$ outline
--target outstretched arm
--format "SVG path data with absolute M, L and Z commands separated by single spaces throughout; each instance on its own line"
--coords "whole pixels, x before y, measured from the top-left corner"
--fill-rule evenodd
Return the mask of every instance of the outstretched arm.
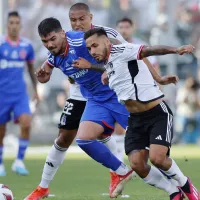
M 167 46 L 163 45 L 157 45 L 153 46 L 143 46 L 140 52 L 139 57 L 141 59 L 149 56 L 156 55 L 160 55 L 173 54 L 177 54 L 182 55 L 186 53 L 192 53 L 194 50 L 195 49 L 194 46 L 190 45 L 185 45 L 178 48 L 176 47 Z
M 101 72 L 103 73 L 105 70 L 105 68 L 103 64 L 93 64 L 89 62 L 85 59 L 80 57 L 79 59 L 74 61 L 72 65 L 73 67 L 81 69 L 91 69 L 96 71 Z
M 156 82 L 162 85 L 167 85 L 172 83 L 175 84 L 177 83 L 179 79 L 178 76 L 174 75 L 160 76 L 156 71 L 153 66 L 147 58 L 143 58 L 143 61 L 147 66 L 153 77 Z

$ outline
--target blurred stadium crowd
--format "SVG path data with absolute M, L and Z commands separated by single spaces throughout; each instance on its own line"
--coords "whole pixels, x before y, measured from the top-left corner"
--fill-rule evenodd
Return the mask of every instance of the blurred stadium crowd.
M 179 143 L 200 143 L 200 60 L 200 0 L 106 0 L 81 0 L 89 5 L 94 16 L 93 20 L 95 24 L 116 28 L 116 22 L 124 17 L 130 18 L 133 22 L 133 36 L 134 40 L 139 40 L 152 45 L 160 44 L 176 46 L 180 46 L 184 44 L 191 44 L 196 47 L 194 55 L 187 55 L 180 57 L 173 55 L 157 57 L 155 62 L 156 68 L 162 75 L 174 73 L 178 75 L 180 79 L 178 86 L 171 85 L 163 88 L 166 95 L 165 99 L 170 105 L 175 115 L 175 133 L 174 142 Z M 35 68 L 39 67 L 46 58 L 47 52 L 42 45 L 37 32 L 37 26 L 40 21 L 46 17 L 57 17 L 61 22 L 65 30 L 71 29 L 68 17 L 68 12 L 71 5 L 80 1 L 74 0 L 8 0 L 5 4 L 4 14 L 6 19 L 7 10 L 18 10 L 22 17 L 23 26 L 22 35 L 30 39 L 33 43 L 36 54 L 36 59 Z M 55 133 L 57 133 L 57 125 L 61 111 L 69 94 L 69 83 L 65 76 L 59 71 L 53 74 L 52 79 L 49 83 L 43 85 L 38 83 L 38 88 L 41 100 L 39 107 L 35 110 L 34 102 L 30 102 L 34 113 L 32 133 L 32 141 L 39 143 L 51 143 L 55 137 Z M 16 128 L 12 125 L 9 127 L 10 133 L 16 133 Z M 31 95 L 31 85 L 29 81 L 29 77 L 26 75 L 27 82 L 30 86 L 29 91 Z

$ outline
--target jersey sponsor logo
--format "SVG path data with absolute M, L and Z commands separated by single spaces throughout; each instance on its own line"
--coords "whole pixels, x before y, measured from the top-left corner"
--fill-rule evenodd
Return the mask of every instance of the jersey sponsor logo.
M 24 61 L 7 61 L 6 59 L 2 59 L 1 61 L 0 59 L 0 67 L 1 69 L 12 68 L 23 68 L 24 66 Z
M 82 70 L 81 70 L 75 73 L 70 75 L 69 77 L 71 77 L 73 79 L 77 79 L 83 76 L 88 73 L 88 69 L 84 69 Z

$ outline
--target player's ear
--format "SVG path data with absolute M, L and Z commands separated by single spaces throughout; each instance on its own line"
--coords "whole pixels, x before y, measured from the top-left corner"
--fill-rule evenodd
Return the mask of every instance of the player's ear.
M 62 38 L 65 38 L 66 37 L 65 32 L 62 28 L 61 34 Z
M 93 14 L 90 14 L 90 19 L 92 22 L 93 16 Z

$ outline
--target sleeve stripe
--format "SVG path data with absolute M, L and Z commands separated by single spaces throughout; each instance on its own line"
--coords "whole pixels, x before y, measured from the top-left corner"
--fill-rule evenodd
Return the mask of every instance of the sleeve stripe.
M 46 59 L 46 63 L 52 68 L 56 67 L 52 64 L 47 60 Z
M 118 34 L 115 34 L 115 33 L 105 29 L 105 30 L 107 34 L 111 34 L 112 36 L 116 38 Z
M 138 52 L 137 56 L 137 60 L 141 60 L 141 55 L 140 55 L 142 50 L 145 45 L 141 45 Z

